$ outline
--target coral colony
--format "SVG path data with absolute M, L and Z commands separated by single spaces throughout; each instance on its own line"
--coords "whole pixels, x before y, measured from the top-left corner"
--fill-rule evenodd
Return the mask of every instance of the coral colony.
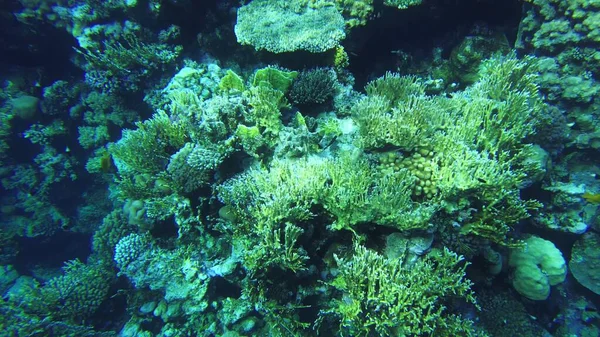
M 243 0 L 14 0 L 2 5 L 0 60 L 0 222 L 0 336 L 164 337 L 323 336 L 356 337 L 392 336 L 591 337 L 600 335 L 600 0 Z

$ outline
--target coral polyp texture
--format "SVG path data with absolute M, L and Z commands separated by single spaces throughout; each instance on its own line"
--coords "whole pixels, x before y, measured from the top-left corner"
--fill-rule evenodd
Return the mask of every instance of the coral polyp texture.
M 0 336 L 156 337 L 305 337 L 598 336 L 600 193 L 600 114 L 598 1 L 516 0 L 499 1 L 335 0 L 158 1 L 20 0 L 0 8 L 3 20 L 0 35 L 0 293 Z
M 254 46 L 258 50 L 263 49 L 275 53 L 292 52 L 298 50 L 303 50 L 315 53 L 325 52 L 337 46 L 345 38 L 344 19 L 337 9 L 332 5 L 314 8 L 300 2 L 303 1 L 269 0 L 255 0 L 238 9 L 235 31 L 238 42 Z

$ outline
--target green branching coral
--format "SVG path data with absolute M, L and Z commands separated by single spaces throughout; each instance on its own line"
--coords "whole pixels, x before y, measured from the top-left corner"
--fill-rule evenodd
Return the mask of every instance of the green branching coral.
M 397 260 L 387 258 L 358 244 L 352 257 L 348 258 L 335 257 L 340 274 L 329 284 L 340 292 L 339 298 L 332 301 L 329 309 L 322 312 L 323 316 L 332 315 L 339 320 L 341 335 L 346 336 L 477 336 L 471 321 L 447 312 L 445 302 L 452 298 L 462 298 L 467 302 L 475 304 L 470 281 L 465 278 L 466 264 L 462 263 L 462 258 L 446 249 L 433 252 L 410 267 L 405 267 Z
M 410 151 L 430 143 L 434 133 L 438 132 L 448 121 L 445 117 L 438 101 L 424 96 L 409 96 L 406 100 L 394 107 L 386 97 L 374 95 L 362 99 L 355 104 L 351 111 L 360 128 L 360 145 L 368 149 L 385 147 L 387 145 L 392 145 L 406 151 Z
M 348 157 L 342 157 L 331 162 L 327 168 L 327 172 L 330 184 L 323 194 L 323 206 L 335 219 L 332 225 L 332 229 L 352 229 L 356 224 L 370 222 L 404 231 L 414 229 L 427 227 L 427 223 L 434 211 L 434 207 L 426 204 L 415 203 L 411 198 L 414 179 L 406 169 L 389 174 L 382 175 L 367 160 Z
M 121 41 L 115 40 L 109 40 L 103 44 L 101 51 L 92 49 L 77 49 L 82 54 L 93 68 L 110 71 L 113 76 L 127 76 L 134 68 L 141 67 L 147 70 L 160 69 L 172 62 L 178 57 L 182 50 L 181 46 L 172 47 L 166 44 L 158 43 L 148 43 L 144 41 L 142 38 L 131 33 L 124 34 Z
M 158 112 L 149 120 L 136 124 L 137 130 L 125 130 L 121 139 L 116 143 L 110 147 L 111 154 L 119 164 L 125 165 L 125 171 L 143 173 L 155 174 L 163 171 L 170 157 L 186 143 L 188 136 L 183 124 L 171 120 L 165 112 Z
M 28 313 L 53 317 L 57 319 L 77 323 L 89 318 L 106 298 L 114 274 L 110 265 L 102 263 L 91 263 L 85 264 L 77 260 L 66 262 L 64 269 L 64 275 L 50 279 L 43 287 L 26 289 L 20 300 L 22 305 Z
M 390 146 L 397 149 L 404 157 L 412 158 L 421 148 L 429 148 L 434 154 L 428 162 L 429 171 L 428 178 L 435 186 L 436 196 L 445 202 L 460 200 L 477 200 L 487 205 L 494 205 L 494 216 L 477 217 L 463 230 L 502 244 L 511 226 L 529 215 L 527 211 L 539 205 L 521 201 L 516 193 L 530 168 L 525 160 L 530 146 L 524 140 L 534 132 L 536 121 L 543 107 L 536 83 L 535 61 L 530 58 L 520 60 L 511 54 L 507 56 L 496 56 L 482 63 L 478 81 L 464 91 L 456 93 L 451 97 L 425 96 L 423 86 L 414 78 L 389 74 L 367 85 L 366 90 L 368 95 L 357 102 L 352 109 L 353 116 L 359 127 L 359 144 L 367 150 L 380 150 Z M 515 216 L 505 217 L 506 211 Z
M 321 205 L 325 214 L 332 219 L 331 229 L 339 230 L 344 229 L 352 230 L 357 224 L 369 222 L 402 230 L 425 228 L 435 209 L 432 205 L 415 203 L 411 198 L 413 178 L 409 176 L 407 170 L 383 176 L 365 159 L 347 156 L 336 159 L 324 159 L 316 157 L 296 160 L 276 160 L 266 169 L 254 168 L 241 175 L 230 180 L 219 187 L 219 197 L 223 203 L 229 205 L 243 224 L 237 229 L 253 234 L 262 227 L 285 222 L 297 223 L 308 220 L 316 216 L 312 206 Z
M 304 252 L 296 247 L 297 240 L 304 233 L 303 229 L 290 223 L 286 223 L 281 229 L 277 225 L 265 223 L 264 226 L 257 226 L 256 231 L 259 241 L 257 242 L 247 241 L 248 247 L 251 251 L 245 254 L 244 264 L 247 269 L 254 273 L 263 272 L 270 267 L 276 267 L 294 272 L 306 269 L 305 262 L 308 258 Z
M 219 187 L 219 197 L 223 203 L 232 206 L 236 214 L 244 223 L 253 224 L 259 226 L 264 223 L 278 223 L 284 221 L 300 221 L 309 219 L 314 215 L 310 210 L 311 206 L 319 199 L 327 178 L 324 171 L 328 161 L 321 160 L 316 158 L 312 158 L 308 160 L 274 160 L 268 169 L 253 168 L 227 181 Z
M 373 0 L 334 0 L 335 4 L 346 20 L 347 27 L 352 28 L 358 26 L 365 25 L 370 18 L 373 14 L 374 8 L 373 4 Z
M 7 336 L 33 336 L 43 334 L 51 336 L 69 336 L 92 337 L 117 337 L 116 332 L 110 331 L 96 331 L 92 328 L 87 326 L 63 321 L 58 321 L 50 319 L 46 316 L 39 316 L 30 314 L 22 307 L 2 301 L 0 303 L 0 330 Z
M 425 93 L 425 87 L 419 78 L 412 76 L 401 76 L 397 74 L 389 72 L 383 76 L 368 83 L 364 88 L 368 96 L 380 96 L 389 100 L 389 104 L 393 107 L 399 103 L 408 99 L 412 96 L 423 96 Z
M 150 119 L 143 122 L 138 122 L 136 130 L 124 130 L 122 138 L 117 142 L 109 146 L 109 151 L 119 172 L 119 196 L 123 199 L 142 200 L 149 197 L 167 194 L 178 186 L 173 186 L 173 180 L 165 171 L 172 158 L 190 139 L 189 123 L 184 120 L 172 121 L 165 111 L 159 111 Z

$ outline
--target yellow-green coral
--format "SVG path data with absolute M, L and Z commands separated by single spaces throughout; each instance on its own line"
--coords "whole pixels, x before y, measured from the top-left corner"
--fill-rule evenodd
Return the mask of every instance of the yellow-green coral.
M 260 157 L 259 156 L 259 149 L 266 145 L 266 141 L 261 134 L 259 129 L 257 126 L 253 126 L 249 127 L 240 123 L 237 127 L 235 134 L 237 138 L 238 138 L 244 151 L 248 154 L 256 158 Z
M 413 188 L 413 197 L 416 199 L 432 199 L 440 192 L 432 175 L 434 162 L 433 163 L 434 152 L 424 145 L 409 155 L 403 157 L 394 151 L 382 154 L 380 158 L 380 168 L 384 173 L 391 174 L 395 173 L 404 168 L 408 169 L 412 173 L 416 179 Z
M 333 63 L 332 61 L 334 68 L 338 71 L 340 71 L 349 66 L 349 57 L 343 46 L 339 46 L 335 48 L 335 52 L 333 56 Z
M 286 99 L 283 92 L 273 88 L 261 82 L 259 85 L 251 87 L 249 91 L 249 103 L 252 108 L 247 118 L 249 122 L 251 122 L 258 126 L 262 134 L 268 134 L 272 137 L 276 136 L 283 126 L 281 119 L 281 109 L 289 104 Z
M 403 230 L 425 228 L 436 208 L 432 205 L 415 203 L 411 198 L 414 179 L 406 168 L 394 174 L 380 175 L 376 168 L 363 158 L 357 158 L 350 156 L 343 156 L 336 159 L 324 159 L 316 157 L 297 160 L 276 160 L 266 169 L 255 168 L 225 183 L 220 189 L 220 198 L 226 204 L 231 205 L 246 225 L 256 227 L 247 229 L 253 232 L 257 227 L 273 223 L 305 221 L 315 216 L 311 206 L 321 205 L 328 216 L 332 218 L 331 229 L 347 229 L 352 230 L 356 224 L 370 222 Z
M 374 8 L 373 4 L 373 0 L 333 0 L 337 7 L 344 17 L 346 22 L 346 26 L 350 28 L 365 25 L 369 19 L 373 14 Z
M 259 272 L 263 272 L 269 267 L 276 266 L 283 269 L 288 269 L 295 272 L 306 269 L 305 262 L 308 258 L 305 253 L 302 252 L 295 247 L 298 238 L 304 233 L 304 229 L 287 222 L 283 228 L 274 224 L 264 224 L 267 226 L 259 226 L 255 233 L 258 237 L 258 241 L 245 241 L 248 245 L 247 250 L 244 254 L 245 267 L 253 273 Z
M 290 87 L 294 79 L 298 76 L 298 72 L 294 71 L 286 71 L 271 67 L 268 67 L 257 70 L 255 73 L 252 83 L 253 86 L 259 86 L 263 83 L 267 85 L 276 90 L 280 91 L 285 94 Z
M 226 92 L 232 91 L 241 92 L 245 90 L 245 87 L 243 79 L 241 77 L 231 70 L 227 70 L 226 74 L 221 80 L 219 84 L 219 88 Z
M 387 258 L 358 244 L 352 257 L 348 258 L 335 257 L 338 265 L 339 275 L 329 284 L 340 292 L 339 296 L 323 314 L 330 314 L 338 318 L 343 335 L 360 336 L 477 336 L 471 321 L 447 312 L 444 303 L 451 298 L 462 298 L 469 303 L 475 303 L 470 282 L 465 277 L 466 264 L 462 263 L 462 258 L 446 249 L 433 252 L 422 260 L 418 260 L 411 268 L 405 268 L 398 260 Z
M 366 85 L 367 95 L 352 107 L 353 116 L 360 129 L 358 143 L 367 150 L 379 150 L 391 147 L 406 159 L 408 168 L 416 174 L 423 191 L 415 190 L 431 197 L 439 193 L 440 200 L 447 202 L 461 199 L 476 201 L 482 208 L 494 204 L 494 213 L 501 214 L 512 211 L 515 217 L 494 217 L 499 221 L 470 221 L 463 231 L 502 243 L 509 231 L 511 226 L 528 215 L 527 210 L 536 206 L 522 201 L 517 197 L 504 198 L 503 196 L 514 196 L 530 169 L 525 159 L 529 145 L 523 140 L 534 132 L 536 119 L 543 107 L 535 80 L 535 61 L 530 59 L 519 60 L 512 54 L 507 56 L 496 56 L 482 63 L 479 81 L 462 92 L 456 93 L 451 97 L 425 97 L 422 85 L 414 78 L 389 74 Z M 421 148 L 430 149 L 434 154 L 425 161 L 413 162 L 413 158 Z M 415 170 L 413 164 L 420 165 L 428 168 L 428 173 Z

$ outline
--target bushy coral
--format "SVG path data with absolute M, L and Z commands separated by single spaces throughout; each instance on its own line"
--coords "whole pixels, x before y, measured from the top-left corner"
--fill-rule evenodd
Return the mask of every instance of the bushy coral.
M 600 11 L 600 5 L 595 1 L 574 1 L 564 2 L 552 0 L 532 0 L 520 27 L 520 36 L 518 45 L 523 51 L 546 56 L 541 70 L 540 85 L 548 100 L 563 110 L 566 117 L 575 122 L 568 134 L 571 141 L 576 143 L 578 147 L 583 148 L 597 147 L 597 127 L 590 128 L 585 120 L 598 119 L 594 103 L 600 89 L 597 79 L 600 72 L 599 34 L 600 28 L 597 21 Z
M 179 185 L 184 193 L 189 193 L 197 189 L 209 181 L 209 174 L 215 170 L 220 164 L 228 152 L 228 149 L 222 150 L 210 143 L 204 144 L 198 144 L 186 143 L 179 151 L 172 156 L 167 167 L 167 171 L 178 187 Z
M 517 300 L 509 291 L 499 291 L 495 289 L 489 289 L 477 293 L 477 300 L 482 309 L 479 316 L 482 324 L 488 332 L 494 336 L 501 337 L 524 336 L 536 336 L 543 335 L 543 329 L 537 325 L 522 303 Z
M 473 326 L 471 321 L 447 312 L 444 303 L 452 298 L 462 298 L 469 303 L 475 303 L 470 282 L 465 277 L 465 265 L 461 263 L 462 258 L 446 250 L 432 253 L 409 268 L 404 268 L 398 260 L 386 258 L 362 246 L 356 246 L 353 255 L 348 258 L 335 257 L 340 273 L 329 285 L 340 292 L 337 299 L 332 302 L 325 314 L 331 314 L 339 320 L 340 330 L 343 334 L 355 336 L 427 336 L 431 335 L 448 336 L 479 336 Z
M 526 173 L 523 161 L 527 146 L 522 142 L 526 137 L 533 134 L 536 120 L 543 108 L 537 88 L 534 61 L 530 59 L 518 60 L 514 55 L 497 56 L 482 63 L 478 81 L 463 92 L 456 93 L 451 98 L 424 96 L 424 86 L 415 78 L 389 74 L 368 84 L 366 88 L 368 95 L 357 102 L 352 109 L 353 117 L 359 127 L 359 141 L 361 146 L 368 150 L 379 150 L 391 147 L 398 149 L 400 155 L 409 158 L 416 156 L 422 148 L 428 149 L 434 153 L 428 163 L 420 163 L 431 171 L 430 180 L 435 186 L 435 193 L 425 193 L 432 196 L 438 194 L 444 200 L 454 200 L 467 197 L 494 206 L 486 209 L 493 214 L 513 214 L 498 221 L 490 221 L 496 216 L 486 215 L 464 227 L 463 232 L 482 236 L 501 243 L 511 227 L 506 224 L 515 224 L 527 215 L 529 209 L 536 207 L 535 203 L 526 203 L 518 199 L 516 192 Z M 505 213 L 508 208 L 514 211 Z
M 331 100 L 335 94 L 337 81 L 334 73 L 332 70 L 325 68 L 317 68 L 310 70 L 301 72 L 294 81 L 290 89 L 289 95 L 293 103 L 302 105 L 305 104 L 322 104 Z
M 69 322 L 52 320 L 45 316 L 39 316 L 29 313 L 21 307 L 9 304 L 3 300 L 0 304 L 0 327 L 7 336 L 30 336 L 38 334 L 43 330 L 43 333 L 55 336 L 71 336 L 94 337 L 115 337 L 117 333 L 110 331 L 97 331 L 90 327 L 82 324 L 77 324 Z
M 118 268 L 123 271 L 127 270 L 129 264 L 135 261 L 147 251 L 151 248 L 151 244 L 148 238 L 144 236 L 136 234 L 130 234 L 121 238 L 120 238 L 114 248 L 114 260 Z
M 137 89 L 137 85 L 140 85 L 144 79 L 148 79 L 152 75 L 153 71 L 161 70 L 168 66 L 178 57 L 182 50 L 181 46 L 171 46 L 167 44 L 161 43 L 150 42 L 134 33 L 125 34 L 118 39 L 105 41 L 100 49 L 87 49 L 79 50 L 87 61 L 86 67 L 88 71 L 99 71 L 103 73 L 98 78 L 110 79 L 109 86 L 105 84 L 101 86 L 95 85 L 95 87 L 106 92 L 118 93 L 119 89 L 131 91 Z M 92 82 L 88 77 L 88 83 L 93 84 L 97 83 L 96 81 Z
M 249 247 L 244 250 L 245 260 L 255 262 L 246 264 L 253 269 L 279 264 L 281 268 L 297 269 L 296 264 L 292 267 L 278 259 L 281 244 L 273 240 L 265 241 L 275 233 L 281 233 L 291 224 L 298 225 L 314 218 L 324 216 L 333 220 L 328 229 L 354 231 L 357 225 L 363 223 L 372 223 L 404 231 L 429 228 L 428 221 L 436 208 L 426 204 L 420 205 L 411 200 L 411 184 L 413 180 L 407 176 L 406 170 L 393 174 L 382 176 L 363 158 L 344 157 L 337 159 L 325 159 L 313 156 L 306 159 L 287 159 L 273 161 L 267 169 L 254 168 L 231 179 L 219 186 L 219 199 L 226 204 L 237 224 L 235 234 L 237 241 Z
M 134 234 L 130 234 L 119 241 L 115 248 L 115 261 L 121 273 L 126 276 L 139 288 L 149 287 L 151 290 L 164 292 L 164 299 L 167 303 L 177 301 L 187 301 L 190 315 L 204 310 L 208 305 L 204 299 L 208 285 L 208 272 L 201 262 L 202 252 L 191 253 L 184 247 L 171 251 L 160 248 L 151 242 L 150 237 Z
M 53 116 L 60 115 L 64 116 L 68 114 L 70 108 L 76 105 L 81 86 L 73 84 L 63 80 L 59 80 L 44 88 L 43 91 L 43 99 L 40 104 L 41 110 L 44 114 Z
M 37 288 L 32 286 L 21 294 L 10 299 L 14 301 L 19 301 L 27 313 L 39 315 L 46 315 L 58 320 L 74 323 L 80 323 L 89 318 L 99 307 L 106 298 L 114 275 L 109 265 L 92 263 L 85 264 L 77 260 L 66 262 L 64 269 L 64 275 L 54 277 L 41 287 Z
M 98 229 L 97 229 L 92 238 L 92 248 L 93 252 L 97 258 L 105 263 L 111 263 L 114 258 L 115 247 L 119 241 L 133 230 L 132 226 L 128 224 L 128 220 L 121 209 L 117 209 L 106 215 Z
M 113 145 L 110 149 L 112 154 L 117 161 L 117 165 L 123 165 L 123 172 L 154 173 L 158 173 L 163 171 L 171 155 L 172 155 L 184 145 L 189 136 L 186 133 L 185 126 L 180 122 L 173 122 L 165 112 L 159 112 L 150 119 L 144 122 L 137 124 L 137 130 L 125 130 L 120 141 Z

